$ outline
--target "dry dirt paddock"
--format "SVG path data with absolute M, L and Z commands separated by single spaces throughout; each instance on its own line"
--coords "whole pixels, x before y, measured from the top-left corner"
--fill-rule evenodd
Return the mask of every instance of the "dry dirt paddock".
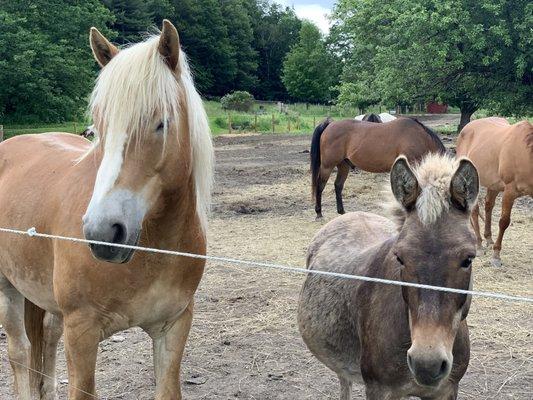
M 337 399 L 338 391 L 336 377 L 308 353 L 299 335 L 296 323 L 297 298 L 304 276 L 272 270 L 255 269 L 209 263 L 197 294 L 196 313 L 183 364 L 183 390 L 185 399 Z M 220 137 L 216 139 L 217 167 L 214 207 L 209 233 L 209 254 L 303 266 L 306 247 L 314 233 L 328 220 L 335 217 L 333 185 L 329 183 L 324 195 L 325 222 L 315 222 L 309 191 L 308 156 L 309 136 L 266 135 L 258 136 Z M 533 306 L 481 298 L 474 298 L 468 321 L 471 328 L 472 356 L 469 369 L 461 384 L 460 399 L 533 399 Z M 101 343 L 97 372 L 99 394 L 101 399 L 152 399 L 154 387 L 150 341 L 139 329 L 130 329 L 114 340 Z M 490 267 L 488 254 L 475 260 L 475 289 L 533 296 L 533 201 L 523 198 L 514 208 L 512 224 L 505 238 L 502 269 Z M 388 178 L 386 174 L 378 175 L 361 172 L 351 174 L 345 186 L 345 209 L 380 212 L 381 191 Z M 6 359 L 6 338 L 0 338 L 0 400 L 13 398 L 9 365 Z M 60 399 L 66 399 L 66 372 L 63 349 L 61 347 L 58 370 Z M 362 387 L 355 387 L 354 399 L 364 399 Z

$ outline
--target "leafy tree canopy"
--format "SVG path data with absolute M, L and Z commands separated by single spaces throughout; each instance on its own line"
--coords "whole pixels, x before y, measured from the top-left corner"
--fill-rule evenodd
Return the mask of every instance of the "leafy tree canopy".
M 297 100 L 309 102 L 322 102 L 330 100 L 331 96 L 330 88 L 334 85 L 335 81 L 333 64 L 333 59 L 326 49 L 325 43 L 319 30 L 314 24 L 304 21 L 300 33 L 298 43 L 290 50 L 285 59 L 283 66 L 282 80 L 289 94 Z

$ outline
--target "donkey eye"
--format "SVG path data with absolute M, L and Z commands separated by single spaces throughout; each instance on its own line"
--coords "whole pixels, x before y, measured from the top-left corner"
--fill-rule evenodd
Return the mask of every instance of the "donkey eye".
M 402 259 L 397 255 L 396 254 L 396 258 L 397 262 L 401 264 L 402 265 L 404 265 L 404 263 Z
M 474 257 L 471 256 L 462 261 L 461 266 L 461 268 L 465 268 L 466 269 L 470 267 L 474 258 Z
M 158 126 L 157 125 L 156 131 L 161 131 L 163 130 L 165 125 L 163 121 L 161 121 Z

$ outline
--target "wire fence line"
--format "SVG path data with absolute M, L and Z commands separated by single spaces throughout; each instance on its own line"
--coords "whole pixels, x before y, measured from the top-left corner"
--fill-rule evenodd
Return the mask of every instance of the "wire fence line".
M 0 228 L 0 232 L 51 239 L 87 244 L 102 245 L 154 253 L 200 259 L 222 263 L 237 265 L 244 265 L 255 268 L 267 268 L 302 274 L 311 274 L 338 278 L 371 282 L 382 284 L 411 287 L 430 290 L 498 299 L 500 300 L 527 303 L 533 304 L 533 297 L 518 296 L 501 293 L 460 289 L 393 280 L 381 278 L 319 270 L 313 270 L 273 263 L 251 261 L 225 257 L 206 255 L 133 245 L 119 244 L 51 234 L 37 232 L 35 227 L 25 230 L 6 228 Z
M 528 303 L 533 303 L 533 298 L 520 296 L 516 296 L 499 293 L 457 289 L 385 279 L 358 275 L 353 275 L 320 270 L 312 270 L 273 263 L 251 261 L 225 257 L 205 255 L 169 250 L 131 245 L 117 244 L 105 242 L 37 232 L 33 226 L 32 228 L 25 230 L 6 228 L 0 228 L 0 232 L 22 235 L 30 237 L 36 237 L 74 242 L 77 243 L 103 245 L 168 255 L 186 257 L 237 265 L 244 265 L 257 268 L 268 268 L 303 274 L 312 274 L 339 278 L 344 279 L 356 280 L 400 286 L 405 286 L 438 291 L 462 294 L 499 299 L 506 301 L 512 301 Z M 55 378 L 16 361 L 5 359 L 10 362 L 42 376 L 47 379 L 55 380 Z M 70 388 L 97 399 L 97 396 L 74 386 L 68 383 Z

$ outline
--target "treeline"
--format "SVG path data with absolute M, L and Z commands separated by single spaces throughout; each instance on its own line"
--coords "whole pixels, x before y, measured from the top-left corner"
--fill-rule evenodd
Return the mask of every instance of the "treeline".
M 91 26 L 96 26 L 114 42 L 123 45 L 140 41 L 166 18 L 170 19 L 178 29 L 182 46 L 190 60 L 198 88 L 203 95 L 220 96 L 237 89 L 251 92 L 256 98 L 268 100 L 286 100 L 290 97 L 281 79 L 284 59 L 289 50 L 298 40 L 302 24 L 291 8 L 286 8 L 266 0 L 86 0 L 82 1 L 64 0 L 0 0 L 0 119 L 14 121 L 58 121 L 79 118 L 84 108 L 97 71 L 88 46 L 88 31 Z
M 494 114 L 521 116 L 533 114 L 533 3 L 529 0 L 393 0 L 386 2 L 379 0 L 338 0 L 334 12 L 336 22 L 330 33 L 330 40 L 337 45 L 338 53 L 344 60 L 337 104 L 356 105 L 363 109 L 373 104 L 410 105 L 436 100 L 461 108 L 461 128 L 476 110 L 483 108 Z

